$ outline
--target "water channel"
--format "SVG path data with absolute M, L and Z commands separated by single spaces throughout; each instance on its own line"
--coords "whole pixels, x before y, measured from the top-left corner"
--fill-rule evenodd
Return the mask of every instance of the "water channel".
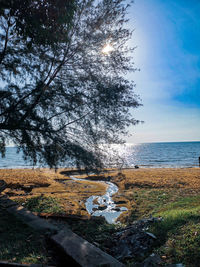
M 96 183 L 105 183 L 107 186 L 106 192 L 105 194 L 101 196 L 95 195 L 90 196 L 86 201 L 85 204 L 87 212 L 92 216 L 103 216 L 109 224 L 110 223 L 116 223 L 117 218 L 119 217 L 122 212 L 127 211 L 127 207 L 116 207 L 116 205 L 112 199 L 112 196 L 118 191 L 118 187 L 114 184 L 110 182 L 106 182 L 102 181 L 98 180 L 100 181 L 95 181 Z M 83 179 L 78 178 L 71 176 L 69 177 L 74 180 L 83 181 Z M 88 180 L 93 182 L 95 182 L 91 180 L 90 180 Z

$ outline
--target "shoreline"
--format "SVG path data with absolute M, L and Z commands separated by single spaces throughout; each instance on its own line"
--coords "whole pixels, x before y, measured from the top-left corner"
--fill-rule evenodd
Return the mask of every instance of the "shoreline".
M 165 166 L 147 166 L 135 165 L 139 167 L 140 168 L 131 167 L 125 167 L 121 168 L 115 167 L 109 167 L 101 170 L 103 170 L 103 171 L 108 169 L 119 170 L 128 170 L 145 169 L 176 169 L 174 170 L 181 169 L 200 169 L 200 166 L 197 165 L 193 166 L 179 166 L 175 167 Z M 54 170 L 52 167 L 52 169 L 48 167 L 37 167 L 21 166 L 17 167 L 15 166 L 13 167 L 0 167 L 0 170 L 36 170 Z M 58 170 L 65 170 L 67 169 L 75 171 L 78 170 L 76 167 L 58 167 L 57 171 Z

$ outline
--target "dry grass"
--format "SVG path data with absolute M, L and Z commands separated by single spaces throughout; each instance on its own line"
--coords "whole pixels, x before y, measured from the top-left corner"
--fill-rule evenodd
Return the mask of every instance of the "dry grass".
M 87 198 L 92 194 L 96 195 L 105 194 L 106 186 L 100 183 L 91 182 L 87 181 L 74 181 L 69 177 L 60 174 L 61 169 L 56 174 L 53 170 L 45 169 L 40 169 L 35 170 L 25 169 L 4 169 L 0 171 L 0 179 L 5 181 L 7 183 L 8 187 L 4 190 L 3 194 L 7 194 L 11 199 L 24 199 L 41 195 L 56 197 L 58 199 L 59 199 L 67 214 L 87 215 L 83 200 Z
M 116 177 L 111 180 L 116 182 L 122 190 L 125 189 L 137 187 L 152 188 L 182 188 L 187 189 L 196 190 L 200 189 L 200 168 L 174 169 L 173 168 L 167 169 L 128 169 L 121 171 L 121 176 L 116 172 L 111 175 Z
M 2 180 L 9 184 L 19 184 L 17 183 L 26 184 L 43 184 L 47 183 L 50 177 L 49 176 L 54 176 L 53 172 L 49 172 L 49 171 L 44 169 L 42 170 L 21 169 L 20 169 L 1 169 L 0 172 L 0 176 Z
M 4 180 L 8 185 L 8 187 L 4 192 L 9 195 L 11 199 L 19 198 L 23 199 L 41 195 L 50 196 L 58 198 L 65 209 L 67 214 L 87 215 L 85 208 L 84 202 L 89 196 L 103 194 L 105 193 L 105 187 L 103 184 L 89 181 L 73 181 L 67 174 L 67 169 L 59 169 L 56 174 L 53 170 L 45 169 L 35 170 L 25 169 L 5 170 L 0 170 L 0 179 Z M 87 178 L 96 180 L 99 179 L 108 179 L 118 185 L 119 189 L 118 193 L 114 196 L 114 200 L 117 202 L 118 206 L 126 206 L 130 211 L 123 213 L 123 217 L 129 217 L 132 209 L 137 206 L 136 200 L 134 194 L 143 194 L 144 198 L 148 198 L 150 194 L 166 193 L 171 196 L 171 201 L 177 199 L 178 197 L 194 195 L 198 193 L 200 188 L 200 169 L 196 168 L 178 169 L 174 169 L 125 169 L 120 171 L 116 170 L 106 172 L 98 177 L 98 175 L 91 175 Z M 86 176 L 84 175 L 78 176 L 83 178 Z M 62 183 L 64 180 L 65 184 Z

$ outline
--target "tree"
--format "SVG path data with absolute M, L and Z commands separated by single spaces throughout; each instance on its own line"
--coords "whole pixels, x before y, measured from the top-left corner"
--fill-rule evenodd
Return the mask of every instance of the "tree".
M 11 140 L 23 151 L 25 158 L 31 159 L 35 165 L 39 161 L 47 164 L 51 167 L 55 167 L 68 159 L 73 159 L 78 166 L 98 167 L 102 166 L 102 155 L 100 145 L 107 143 L 122 143 L 120 136 L 126 133 L 126 127 L 139 122 L 131 117 L 129 110 L 140 106 L 138 98 L 134 93 L 134 83 L 127 80 L 124 75 L 134 70 L 130 54 L 133 50 L 126 45 L 131 36 L 131 31 L 125 27 L 126 23 L 127 6 L 124 0 L 110 0 L 42 1 L 24 0 L 10 1 L 6 0 L 1 8 L 0 37 L 1 44 L 0 57 L 0 74 L 1 80 L 0 101 L 0 146 L 2 155 L 4 154 L 6 141 Z

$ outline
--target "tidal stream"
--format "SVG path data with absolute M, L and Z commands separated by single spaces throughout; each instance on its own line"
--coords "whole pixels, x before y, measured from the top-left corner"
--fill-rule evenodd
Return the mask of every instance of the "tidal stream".
M 98 196 L 93 195 L 88 198 L 85 203 L 86 209 L 88 213 L 92 216 L 101 216 L 105 217 L 106 221 L 111 224 L 112 223 L 116 223 L 117 218 L 118 218 L 121 213 L 127 210 L 127 208 L 125 207 L 116 207 L 116 205 L 112 199 L 112 196 L 118 191 L 118 187 L 114 184 L 110 182 L 106 182 L 102 181 L 98 180 L 100 181 L 95 181 L 96 183 L 105 183 L 107 186 L 106 192 L 105 194 L 101 196 L 96 195 Z M 71 176 L 71 179 L 81 181 L 83 181 L 83 179 L 76 178 Z M 91 180 L 90 180 L 88 180 L 93 182 L 95 182 Z

